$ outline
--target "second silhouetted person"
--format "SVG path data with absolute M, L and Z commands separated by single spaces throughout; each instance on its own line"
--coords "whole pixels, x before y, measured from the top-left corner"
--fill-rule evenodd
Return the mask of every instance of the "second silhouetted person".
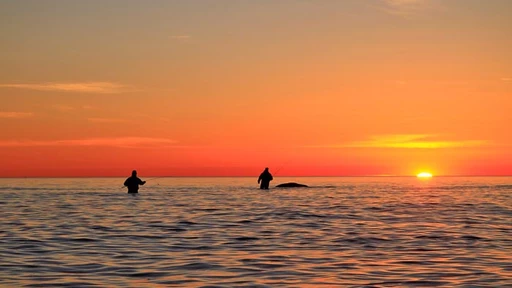
M 272 175 L 269 171 L 269 168 L 265 168 L 265 169 L 260 175 L 258 179 L 258 184 L 260 184 L 260 189 L 269 189 L 269 182 L 273 180 L 273 176 Z

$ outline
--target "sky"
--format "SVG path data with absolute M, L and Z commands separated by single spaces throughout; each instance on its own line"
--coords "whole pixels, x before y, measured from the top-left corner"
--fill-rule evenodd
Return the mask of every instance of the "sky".
M 115 0 L 0 0 L 0 160 L 0 177 L 51 177 L 128 176 L 134 168 L 143 176 L 257 176 L 266 166 L 277 176 L 344 176 L 411 175 L 424 171 L 437 175 L 512 175 L 512 53 L 512 1 L 506 0 L 315 0 L 214 0 L 151 1 Z

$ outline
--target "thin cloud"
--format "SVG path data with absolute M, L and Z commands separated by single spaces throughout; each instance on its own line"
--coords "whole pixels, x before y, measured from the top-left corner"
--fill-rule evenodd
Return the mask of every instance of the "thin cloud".
M 401 15 L 404 16 L 414 14 L 418 12 L 426 9 L 430 7 L 430 0 L 380 0 L 381 4 L 377 8 L 385 11 L 391 14 Z
M 171 39 L 180 40 L 186 40 L 191 38 L 191 36 L 189 35 L 175 35 L 171 36 Z
M 97 123 L 121 123 L 128 122 L 128 121 L 124 119 L 108 118 L 88 118 L 86 119 L 90 122 Z
M 90 93 L 105 94 L 113 94 L 134 91 L 130 87 L 121 84 L 109 82 L 93 82 L 71 83 L 62 83 L 48 82 L 50 83 L 30 84 L 0 84 L 0 88 L 26 89 L 29 90 L 46 91 L 73 92 Z
M 167 122 L 165 123 L 171 122 L 171 120 L 167 118 L 163 117 L 157 117 L 146 114 L 137 114 L 137 117 L 141 117 L 149 119 L 154 121 Z
M 151 147 L 169 146 L 175 144 L 175 140 L 164 138 L 134 137 L 119 137 L 117 138 L 94 138 L 70 140 L 49 140 L 45 141 L 29 140 L 22 140 L 0 141 L 0 147 L 51 147 L 74 146 L 89 146 L 93 147 L 95 146 L 125 148 L 142 148 L 150 146 Z
M 469 82 L 467 81 L 436 81 L 438 82 L 433 82 L 438 85 L 453 86 L 460 86 L 469 85 Z
M 512 82 L 512 78 L 508 77 L 504 77 L 500 79 L 503 81 L 506 82 Z
M 423 3 L 427 1 L 425 0 L 384 0 L 384 2 L 391 6 L 403 6 L 414 5 L 418 5 L 419 3 Z
M 70 112 L 75 110 L 75 107 L 74 107 L 67 105 L 54 105 L 53 107 L 57 110 L 63 112 Z
M 484 146 L 489 144 L 488 141 L 482 140 L 464 140 L 460 141 L 440 140 L 436 139 L 436 135 L 422 134 L 399 134 L 395 135 L 391 135 L 373 136 L 370 140 L 358 141 L 336 145 L 315 146 L 315 147 L 330 148 L 391 148 L 414 149 L 430 149 L 453 148 L 463 148 Z
M 89 105 L 75 106 L 68 105 L 62 104 L 56 104 L 58 105 L 53 105 L 51 106 L 52 108 L 61 112 L 65 112 L 67 113 L 79 110 L 98 110 L 98 108 Z
M 33 117 L 35 115 L 31 112 L 0 112 L 0 118 L 18 119 L 27 118 Z

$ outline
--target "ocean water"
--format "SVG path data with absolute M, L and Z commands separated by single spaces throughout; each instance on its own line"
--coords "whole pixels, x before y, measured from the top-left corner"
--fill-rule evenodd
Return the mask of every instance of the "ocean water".
M 164 178 L 149 180 L 138 195 L 130 195 L 122 188 L 123 178 L 49 179 L 0 179 L 0 287 L 512 287 L 512 177 L 472 178 L 439 177 L 424 181 L 413 177 L 347 178 L 277 178 L 270 185 L 291 181 L 309 184 L 312 188 L 298 188 L 259 190 L 255 178 Z

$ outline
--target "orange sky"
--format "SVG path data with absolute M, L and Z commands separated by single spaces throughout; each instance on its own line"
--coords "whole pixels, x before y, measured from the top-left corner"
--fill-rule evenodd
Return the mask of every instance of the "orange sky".
M 426 170 L 436 175 L 512 175 L 511 133 L 512 87 L 512 2 L 507 0 L 455 0 L 237 1 L 49 1 L 0 1 L 0 29 L 2 45 L 0 56 L 0 160 L 0 177 L 35 176 L 125 176 L 136 168 L 141 176 L 255 176 L 267 166 L 281 176 L 413 175 Z

